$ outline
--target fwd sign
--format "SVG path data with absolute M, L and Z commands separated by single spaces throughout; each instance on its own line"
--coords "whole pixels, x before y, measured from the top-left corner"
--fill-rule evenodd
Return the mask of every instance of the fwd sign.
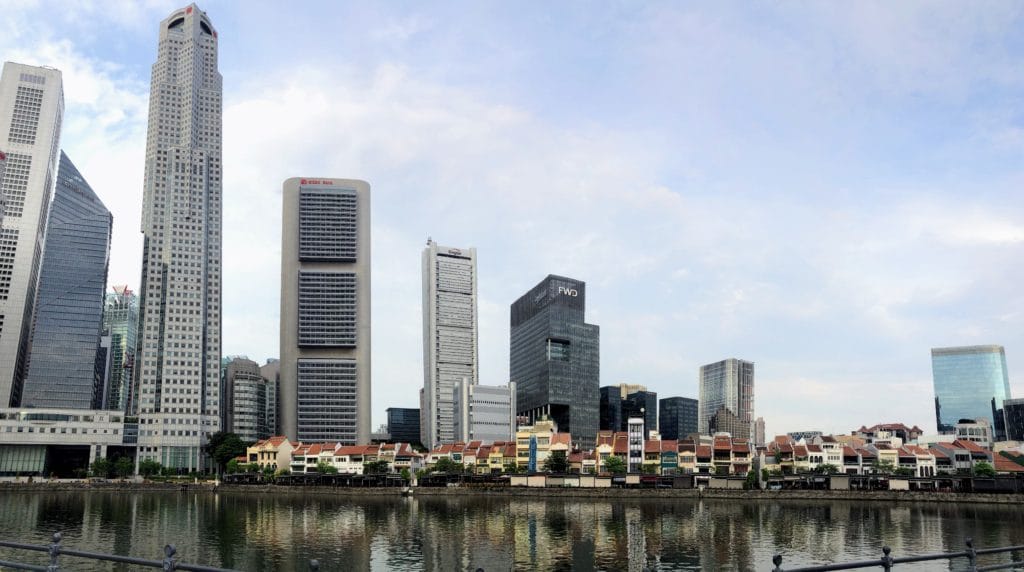
M 562 286 L 558 286 L 558 292 L 561 296 L 562 294 L 573 297 L 578 297 L 578 290 L 571 288 L 567 288 Z

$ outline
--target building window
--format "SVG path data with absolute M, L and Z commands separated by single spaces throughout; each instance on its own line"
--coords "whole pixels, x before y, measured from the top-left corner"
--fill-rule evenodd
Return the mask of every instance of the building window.
M 549 361 L 569 361 L 570 357 L 570 342 L 566 340 L 549 339 L 547 341 L 547 357 Z

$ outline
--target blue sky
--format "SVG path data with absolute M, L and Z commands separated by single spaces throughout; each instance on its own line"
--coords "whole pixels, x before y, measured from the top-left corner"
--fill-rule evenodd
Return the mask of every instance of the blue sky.
M 933 430 L 930 347 L 997 343 L 1006 346 L 1013 395 L 1024 396 L 1020 380 L 1024 284 L 1024 7 L 1016 3 L 688 3 L 305 3 L 217 2 L 201 4 L 219 31 L 225 91 L 224 352 L 261 360 L 278 354 L 280 184 L 297 175 L 363 178 L 373 187 L 373 414 L 376 427 L 388 406 L 415 406 L 422 377 L 419 253 L 428 235 L 445 245 L 478 247 L 482 383 L 505 383 L 508 375 L 508 306 L 550 272 L 587 281 L 587 320 L 602 327 L 601 383 L 642 382 L 662 396 L 696 396 L 698 366 L 732 356 L 756 361 L 756 411 L 774 432 L 817 429 L 844 433 L 865 423 L 899 421 Z M 157 26 L 177 2 L 13 2 L 0 23 L 0 57 L 25 63 L 52 65 L 64 71 L 67 106 L 63 147 L 116 216 L 110 283 L 137 286 L 141 251 L 139 228 L 149 68 L 155 58 Z

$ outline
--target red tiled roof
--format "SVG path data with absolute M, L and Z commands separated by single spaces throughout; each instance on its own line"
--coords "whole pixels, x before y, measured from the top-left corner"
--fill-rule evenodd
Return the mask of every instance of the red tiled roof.
M 844 446 L 843 449 L 843 455 L 846 456 L 855 456 L 858 454 L 857 453 L 852 447 L 848 446 Z
M 699 457 L 712 457 L 712 450 L 711 446 L 705 445 L 699 445 L 697 448 L 696 455 Z
M 976 443 L 971 441 L 958 439 L 953 442 L 953 445 L 974 452 L 988 452 Z
M 660 453 L 661 449 L 661 442 L 649 440 L 644 442 L 644 453 Z
M 616 432 L 614 435 L 613 452 L 617 454 L 621 453 L 624 454 L 628 452 L 628 434 L 621 432 Z
M 931 453 L 931 454 L 937 458 L 948 458 L 948 455 L 939 448 L 934 447 L 927 450 Z
M 809 452 L 821 453 L 823 451 L 820 445 L 808 444 L 810 445 L 806 445 L 806 450 Z
M 1024 472 L 1024 467 L 1016 462 L 1000 454 L 993 455 L 993 463 L 994 467 L 997 472 L 1008 472 L 1019 473 Z
M 678 452 L 678 440 L 661 440 L 661 452 Z

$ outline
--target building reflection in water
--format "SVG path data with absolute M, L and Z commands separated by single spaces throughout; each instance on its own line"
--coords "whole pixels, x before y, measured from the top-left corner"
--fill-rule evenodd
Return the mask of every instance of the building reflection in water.
M 476 497 L 429 497 L 409 498 L 312 494 L 291 490 L 248 495 L 237 493 L 19 493 L 0 496 L 0 537 L 45 544 L 54 530 L 63 531 L 66 545 L 81 549 L 158 558 L 164 543 L 175 543 L 182 560 L 251 571 L 305 571 L 311 557 L 323 562 L 322 570 L 404 570 L 443 571 L 483 569 L 488 572 L 514 570 L 768 570 L 774 553 L 782 553 L 788 566 L 877 558 L 884 544 L 900 555 L 962 550 L 964 537 L 973 536 L 978 546 L 1024 545 L 1024 516 L 1017 506 L 851 502 L 672 500 Z M 103 566 L 74 561 L 74 570 L 109 570 Z M 0 559 L 17 553 L 0 549 Z

